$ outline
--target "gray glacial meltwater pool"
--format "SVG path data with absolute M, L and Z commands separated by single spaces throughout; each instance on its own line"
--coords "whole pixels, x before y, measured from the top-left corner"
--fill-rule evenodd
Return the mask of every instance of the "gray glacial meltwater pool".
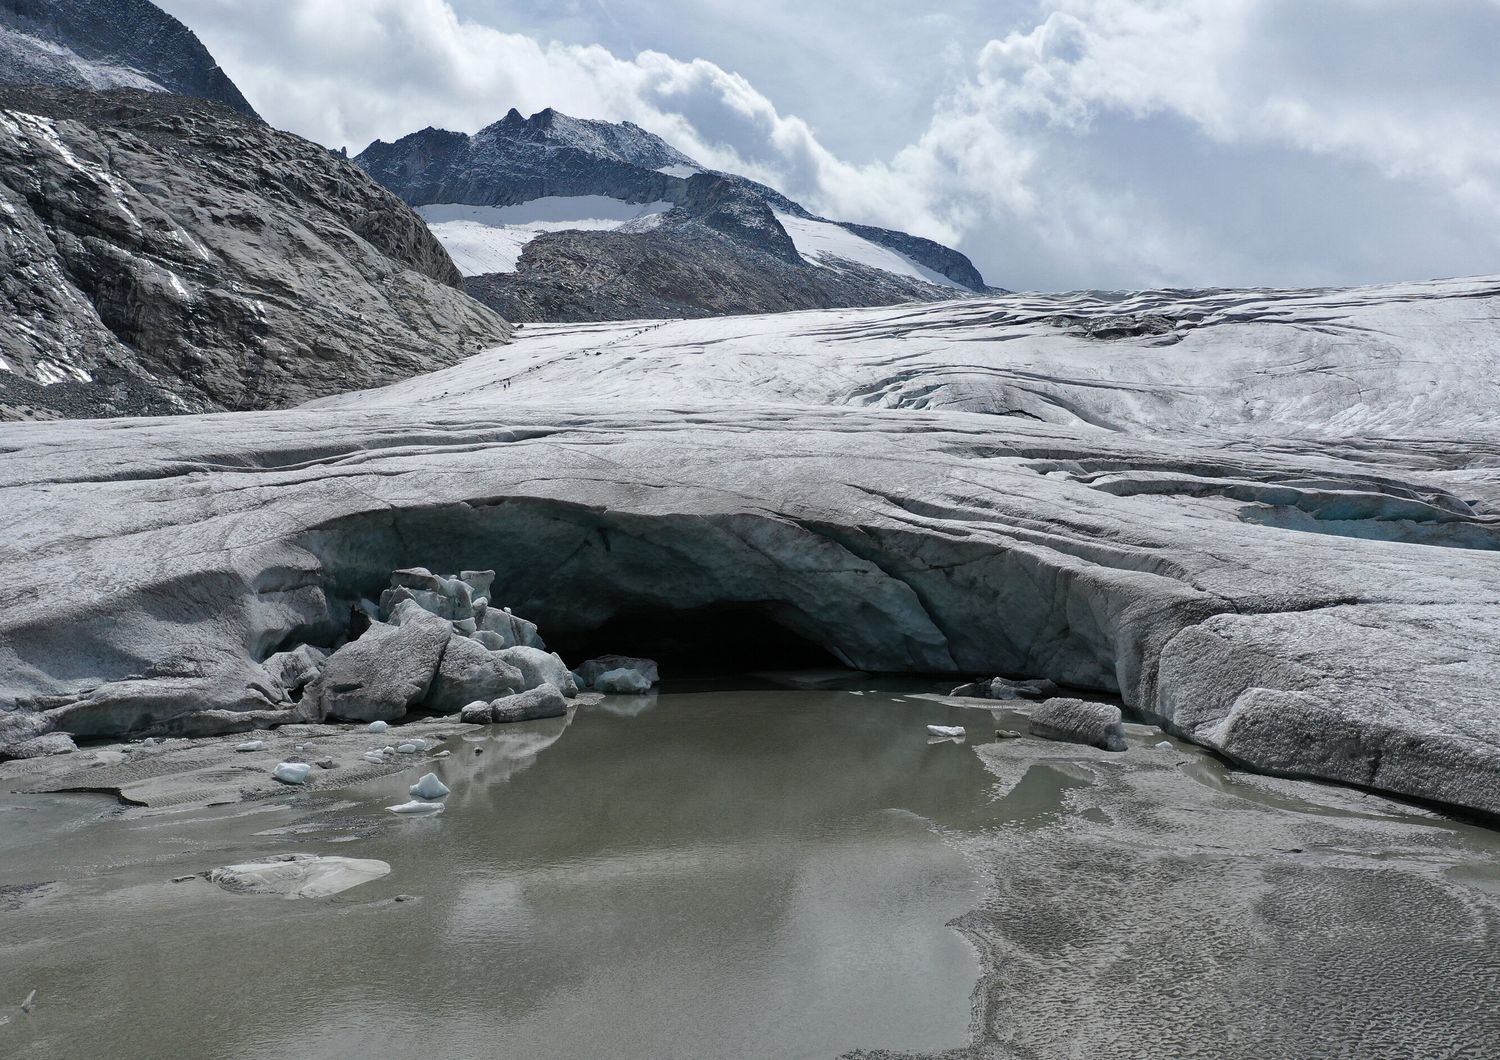
M 928 742 L 925 723 L 968 721 L 977 738 L 993 728 L 986 713 L 888 695 L 785 691 L 663 695 L 581 707 L 568 719 L 482 729 L 453 725 L 452 755 L 434 768 L 452 789 L 441 816 L 403 820 L 385 812 L 428 767 L 341 790 L 215 810 L 131 815 L 93 796 L 11 796 L 0 819 L 1 998 L 39 990 L 35 1011 L 0 1027 L 0 1053 L 39 1057 L 498 1056 L 519 1057 L 832 1057 L 856 1047 L 930 1051 L 964 1044 L 979 964 L 971 946 L 948 922 L 978 904 L 983 884 L 941 831 L 979 828 L 1000 809 L 984 795 L 992 778 L 967 745 Z M 297 900 L 231 894 L 203 880 L 172 884 L 172 877 L 291 851 L 385 860 L 391 874 L 329 898 Z

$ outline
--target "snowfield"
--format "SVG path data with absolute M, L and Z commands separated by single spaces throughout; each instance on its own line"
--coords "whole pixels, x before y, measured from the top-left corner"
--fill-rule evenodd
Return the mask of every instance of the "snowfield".
M 613 230 L 660 215 L 673 208 L 672 202 L 631 203 L 601 195 L 553 196 L 507 206 L 473 206 L 461 204 L 434 204 L 416 208 L 465 276 L 514 271 L 524 246 L 544 232 L 571 230 Z
M 462 274 L 467 277 L 500 272 L 513 272 L 526 245 L 540 234 L 542 230 L 517 226 L 494 225 L 465 220 L 430 223 L 429 228 L 442 244 Z
M 838 268 L 838 261 L 849 261 L 887 272 L 958 290 L 966 290 L 962 286 L 943 274 L 929 268 L 894 250 L 872 242 L 833 222 L 812 220 L 776 211 L 775 217 L 793 241 L 800 256 L 811 264 L 834 269 Z

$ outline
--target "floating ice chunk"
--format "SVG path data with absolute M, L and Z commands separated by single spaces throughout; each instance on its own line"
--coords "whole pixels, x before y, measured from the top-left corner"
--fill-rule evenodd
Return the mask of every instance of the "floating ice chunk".
M 617 694 L 637 694 L 648 691 L 653 683 L 638 670 L 626 668 L 618 668 L 603 673 L 594 680 L 593 687 L 601 692 Z
M 580 686 L 606 692 L 643 692 L 659 681 L 659 669 L 655 660 L 619 655 L 604 655 L 586 662 L 577 667 L 576 676 Z M 638 678 L 621 677 L 616 671 L 634 671 Z
M 1030 733 L 1041 738 L 1092 746 L 1112 752 L 1123 752 L 1128 748 L 1120 708 L 1111 705 L 1066 698 L 1051 698 L 1030 714 Z
M 422 748 L 415 742 L 408 741 L 400 744 L 395 747 L 396 753 L 403 754 L 414 754 L 419 752 Z
M 368 731 L 377 733 L 386 731 L 389 727 L 388 722 L 381 720 L 372 721 L 368 726 Z
M 278 895 L 287 899 L 325 897 L 386 875 L 390 872 L 390 865 L 383 861 L 299 854 L 271 858 L 264 861 L 238 864 L 216 869 L 208 874 L 208 879 L 225 890 L 237 893 Z
M 239 744 L 235 747 L 235 751 L 243 753 L 255 752 L 263 750 L 268 746 L 265 740 L 255 740 Z
M 428 772 L 415 784 L 410 786 L 409 791 L 411 795 L 423 800 L 434 800 L 443 798 L 450 794 L 450 790 L 434 773 Z
M 386 807 L 387 811 L 400 815 L 419 815 L 440 813 L 444 808 L 442 803 L 414 800 L 402 804 Z
M 933 736 L 949 738 L 959 738 L 966 736 L 966 729 L 961 726 L 951 726 L 927 725 L 927 731 Z
M 304 783 L 311 770 L 311 766 L 304 763 L 298 763 L 282 762 L 277 765 L 272 773 L 273 778 L 284 783 L 294 785 L 300 785 Z

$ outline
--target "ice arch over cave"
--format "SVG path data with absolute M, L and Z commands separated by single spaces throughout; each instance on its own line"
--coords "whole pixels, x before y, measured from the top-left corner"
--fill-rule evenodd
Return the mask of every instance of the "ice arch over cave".
M 835 663 L 880 673 L 1038 672 L 1072 684 L 1114 691 L 1121 689 L 1114 619 L 1065 564 L 1033 562 L 1023 550 L 1002 551 L 955 539 L 949 552 L 931 535 L 799 521 L 780 514 L 644 515 L 550 500 L 507 498 L 484 503 L 360 513 L 317 527 L 299 539 L 321 571 L 323 606 L 279 641 L 330 639 L 356 599 L 377 597 L 393 569 L 420 565 L 436 571 L 495 569 L 494 601 L 532 620 L 571 663 L 600 650 L 656 654 L 700 674 Z

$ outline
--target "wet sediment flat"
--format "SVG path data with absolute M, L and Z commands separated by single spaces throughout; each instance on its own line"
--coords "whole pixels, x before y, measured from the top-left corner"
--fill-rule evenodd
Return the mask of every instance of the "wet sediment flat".
M 976 999 L 976 1041 L 947 1057 L 1039 1057 L 1062 1056 L 1247 1058 L 1500 1056 L 1500 833 L 1356 790 L 1228 771 L 1220 762 L 1184 745 L 1155 747 L 1155 736 L 1138 731 L 1129 752 L 1118 757 L 1073 746 L 1052 751 L 1007 742 L 977 749 L 1010 802 L 1070 780 L 1061 811 L 1004 822 L 960 841 L 991 885 L 984 902 L 958 923 L 981 951 L 985 969 Z
M 842 1054 L 984 1056 L 1487 1056 L 1500 1036 L 1500 834 L 1361 792 L 1230 772 L 1220 761 L 1138 725 L 1123 755 L 1032 739 L 994 740 L 995 728 L 1025 730 L 1024 717 L 966 702 L 870 691 L 762 691 L 611 697 L 553 721 L 480 729 L 449 724 L 448 757 L 347 784 L 218 806 L 121 807 L 102 796 L 15 794 L 0 802 L 0 1052 L 39 1057 L 463 1055 L 467 1056 L 832 1057 Z M 288 852 L 384 860 L 391 874 L 331 897 L 293 901 L 231 893 L 190 874 Z M 404 820 L 386 812 L 428 768 L 453 788 L 441 815 Z M 968 741 L 928 741 L 932 723 L 967 726 Z M 15 1007 L 35 988 L 31 1014 Z

